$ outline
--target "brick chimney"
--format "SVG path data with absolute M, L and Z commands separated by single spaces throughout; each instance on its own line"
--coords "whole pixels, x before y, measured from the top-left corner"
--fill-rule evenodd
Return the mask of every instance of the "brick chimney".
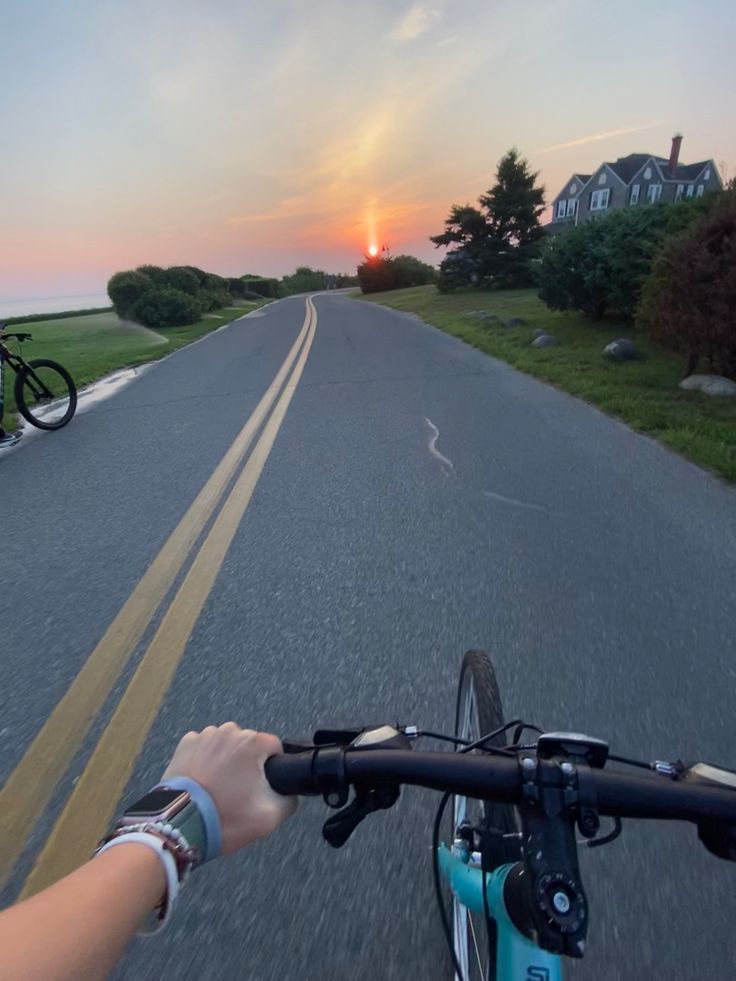
M 677 133 L 672 137 L 671 151 L 668 166 L 668 171 L 671 178 L 675 177 L 676 170 L 678 163 L 681 145 L 683 138 L 682 134 Z

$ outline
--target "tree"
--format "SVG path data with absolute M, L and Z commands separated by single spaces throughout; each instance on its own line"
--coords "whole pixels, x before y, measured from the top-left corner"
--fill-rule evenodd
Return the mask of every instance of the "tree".
M 486 209 L 490 226 L 489 243 L 493 247 L 488 257 L 490 275 L 498 280 L 501 286 L 525 285 L 532 282 L 532 261 L 539 254 L 539 246 L 546 233 L 539 222 L 544 209 L 544 188 L 535 186 L 538 174 L 531 171 L 527 160 L 521 157 L 517 149 L 513 148 L 499 161 L 496 184 L 479 199 L 481 206 Z
M 637 321 L 640 326 L 650 329 L 654 338 L 683 353 L 688 359 L 687 374 L 693 373 L 701 357 L 707 358 L 712 369 L 736 379 L 736 219 L 736 191 L 730 190 L 718 196 L 709 212 L 666 243 L 654 263 L 651 275 L 644 287 Z
M 445 224 L 445 231 L 430 239 L 436 246 L 450 249 L 440 268 L 440 290 L 473 283 L 485 286 L 504 287 L 527 285 L 532 281 L 533 260 L 537 257 L 544 233 L 539 220 L 544 209 L 544 188 L 536 185 L 538 174 L 531 171 L 527 162 L 514 147 L 499 161 L 495 185 L 479 198 L 480 210 L 469 204 L 461 206 L 453 205 Z
M 469 204 L 461 206 L 457 205 L 452 206 L 448 217 L 445 221 L 445 231 L 437 236 L 431 236 L 430 240 L 438 247 L 448 247 L 455 246 L 466 249 L 472 249 L 484 242 L 489 230 L 487 220 L 481 211 Z

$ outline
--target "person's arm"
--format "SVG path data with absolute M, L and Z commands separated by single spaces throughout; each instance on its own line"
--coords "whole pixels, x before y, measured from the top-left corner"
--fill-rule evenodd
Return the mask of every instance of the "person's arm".
M 37 895 L 0 913 L 0 981 L 62 981 L 105 978 L 146 916 L 160 902 L 167 888 L 163 862 L 150 846 L 126 841 L 98 855 L 79 869 Z M 179 744 L 163 778 L 184 777 L 197 782 L 210 794 L 219 815 L 223 854 L 228 854 L 273 831 L 295 809 L 296 801 L 276 795 L 267 784 L 263 769 L 264 761 L 282 749 L 278 737 L 241 729 L 233 722 L 220 727 L 209 727 L 201 733 L 188 733 Z
M 166 880 L 162 863 L 150 848 L 140 844 L 130 843 L 115 848 L 97 857 L 45 890 L 0 914 L 0 978 L 4 981 L 77 981 L 82 978 L 92 981 L 106 977 L 139 927 L 142 917 L 158 903 L 165 889 Z

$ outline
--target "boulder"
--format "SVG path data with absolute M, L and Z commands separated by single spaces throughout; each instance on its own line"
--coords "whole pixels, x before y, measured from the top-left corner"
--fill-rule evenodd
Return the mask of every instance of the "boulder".
M 555 346 L 559 343 L 554 336 L 544 333 L 543 333 L 532 341 L 531 346 L 535 348 L 543 348 Z
M 618 361 L 625 361 L 634 360 L 639 357 L 639 353 L 634 342 L 626 338 L 620 338 L 606 345 L 603 351 L 603 356 L 611 360 Z
M 689 391 L 700 391 L 707 395 L 711 396 L 736 397 L 736 382 L 722 376 L 712 374 L 706 375 L 699 375 L 695 374 L 687 377 L 680 382 L 679 387 L 684 390 Z
M 539 328 L 538 328 L 534 330 L 533 334 L 533 338 L 536 339 L 538 338 L 546 335 L 545 331 Z
M 519 326 L 524 324 L 524 319 L 517 317 L 512 317 L 503 321 L 505 327 L 512 327 Z

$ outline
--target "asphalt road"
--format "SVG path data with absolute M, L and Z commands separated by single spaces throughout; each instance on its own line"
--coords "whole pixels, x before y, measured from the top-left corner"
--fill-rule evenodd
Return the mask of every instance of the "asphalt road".
M 126 794 L 137 794 L 155 779 L 182 731 L 229 719 L 295 736 L 320 725 L 395 720 L 451 729 L 457 670 L 464 649 L 481 646 L 493 652 L 507 711 L 552 728 L 584 730 L 607 738 L 622 754 L 736 762 L 736 493 L 708 475 L 594 410 L 404 315 L 335 295 L 316 297 L 318 321 L 312 349 L 273 448 L 141 752 Z M 306 301 L 295 298 L 275 304 L 172 356 L 59 433 L 41 436 L 0 460 L 3 530 L 0 777 L 7 778 L 270 384 L 301 329 Z M 162 937 L 135 942 L 116 977 L 134 979 L 441 979 L 451 976 L 432 899 L 429 850 L 433 795 L 409 790 L 394 811 L 371 818 L 340 853 L 319 839 L 323 808 L 311 801 L 276 835 L 233 859 L 202 870 L 184 893 L 174 922 Z M 570 972 L 576 979 L 734 978 L 736 869 L 706 854 L 692 828 L 628 824 L 620 841 L 581 860 L 592 911 L 587 959 Z M 2 895 L 6 901 L 17 895 L 150 640 L 150 628 L 61 778 Z

